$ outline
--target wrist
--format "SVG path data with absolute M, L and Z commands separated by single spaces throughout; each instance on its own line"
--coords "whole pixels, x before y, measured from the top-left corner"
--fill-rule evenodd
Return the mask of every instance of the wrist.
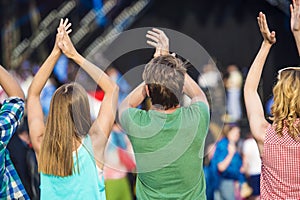
M 71 59 L 78 64 L 81 65 L 84 63 L 85 60 L 77 51 L 75 52 L 72 54 L 71 54 L 69 58 Z
M 262 47 L 271 48 L 273 44 L 268 41 L 264 40 L 262 43 Z
M 294 31 L 292 32 L 294 37 L 298 42 L 300 39 L 300 31 Z
M 234 156 L 235 152 L 230 152 L 229 151 L 228 156 L 232 158 Z
M 61 54 L 61 50 L 59 49 L 53 49 L 51 53 L 52 56 L 59 57 Z
M 170 54 L 169 51 L 170 50 L 157 48 L 154 54 L 154 58 L 158 57 L 159 56 L 169 55 Z

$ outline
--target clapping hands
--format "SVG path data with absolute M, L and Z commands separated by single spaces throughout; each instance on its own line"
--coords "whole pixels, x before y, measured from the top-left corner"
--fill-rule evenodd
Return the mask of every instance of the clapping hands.
M 70 36 L 69 38 L 69 33 L 71 33 L 72 29 L 70 28 L 71 26 L 71 22 L 70 24 L 68 18 L 64 19 L 66 20 L 61 19 L 60 22 L 60 23 L 57 29 L 56 41 L 55 44 L 54 49 L 57 49 L 62 52 L 69 58 L 73 58 L 74 56 L 77 52 L 74 46 L 71 41 Z

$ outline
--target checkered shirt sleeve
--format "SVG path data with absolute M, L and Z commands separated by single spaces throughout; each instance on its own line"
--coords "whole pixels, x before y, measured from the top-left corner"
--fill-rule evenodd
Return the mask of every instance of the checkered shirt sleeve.
M 24 101 L 21 99 L 12 97 L 5 100 L 0 110 L 0 123 L 1 141 L 4 145 L 6 147 L 10 139 L 16 130 L 16 129 L 20 123 L 21 120 L 24 112 Z
M 0 179 L 3 180 L 0 184 L 0 199 L 18 199 L 22 200 L 23 199 L 27 200 L 29 198 L 14 167 L 9 155 L 9 153 L 6 147 L 10 139 L 15 132 L 22 118 L 24 111 L 24 101 L 21 99 L 16 97 L 12 97 L 5 100 L 0 110 L 0 132 L 1 136 L 0 147 Z

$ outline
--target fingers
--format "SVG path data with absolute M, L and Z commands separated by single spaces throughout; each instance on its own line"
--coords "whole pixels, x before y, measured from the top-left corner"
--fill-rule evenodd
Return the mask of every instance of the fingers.
M 294 14 L 293 9 L 294 9 L 292 4 L 290 4 L 290 8 L 291 18 L 295 17 L 294 16 Z
M 63 19 L 61 17 L 59 26 L 60 28 L 63 24 Z
M 149 30 L 151 31 L 147 31 L 147 35 L 150 35 L 156 38 L 159 38 L 159 33 L 157 33 L 153 31 Z
M 276 35 L 276 32 L 274 31 L 272 31 L 270 37 L 272 38 L 270 39 L 275 39 Z
M 264 14 L 261 12 L 260 12 L 258 17 L 257 18 L 259 26 L 262 32 L 269 32 L 269 30 L 266 17 L 265 14 Z
M 263 16 L 263 27 L 265 31 L 269 32 L 269 30 L 266 17 L 264 13 Z
M 72 24 L 70 23 L 69 23 L 65 26 L 65 30 L 68 30 L 70 28 Z
M 148 40 L 147 39 L 147 44 L 149 44 L 149 45 L 154 47 L 157 48 L 158 46 L 159 45 L 155 42 Z
M 65 28 L 67 25 L 69 20 L 70 19 L 66 18 L 63 24 Z
M 159 39 L 156 37 L 152 35 L 148 34 L 146 34 L 146 38 L 150 39 L 156 42 L 159 42 Z
M 262 18 L 262 12 L 260 12 L 258 17 L 257 18 L 258 24 L 260 29 L 262 30 L 263 26 L 262 28 L 263 24 L 262 26 L 263 23 Z
M 67 17 L 64 21 L 64 19 L 60 19 L 60 23 L 58 28 L 57 29 L 58 32 L 67 31 L 65 32 L 70 33 L 72 30 L 71 31 L 69 30 L 68 30 L 71 26 L 73 24 L 69 23 L 69 19 Z
M 68 34 L 72 32 L 72 29 L 69 29 L 66 33 Z

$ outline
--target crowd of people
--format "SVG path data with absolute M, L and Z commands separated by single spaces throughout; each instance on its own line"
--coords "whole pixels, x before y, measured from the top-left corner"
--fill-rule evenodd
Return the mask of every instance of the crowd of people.
M 299 100 L 300 67 L 288 67 L 278 71 L 278 80 L 273 90 L 273 102 L 271 107 L 272 123 L 266 120 L 262 103 L 258 91 L 258 86 L 266 59 L 272 46 L 276 41 L 275 32 L 269 30 L 265 14 L 260 12 L 257 19 L 263 39 L 261 46 L 249 70 L 243 87 L 243 78 L 236 65 L 231 65 L 227 68 L 228 76 L 223 80 L 227 93 L 227 108 L 228 118 L 224 116 L 225 124 L 222 130 L 222 137 L 205 149 L 205 140 L 210 128 L 210 103 L 201 87 L 214 86 L 214 74 L 209 65 L 205 67 L 206 77 L 210 77 L 212 81 L 205 81 L 205 76 L 200 77 L 198 83 L 190 77 L 183 61 L 169 52 L 169 39 L 163 31 L 153 28 L 146 33 L 147 43 L 155 48 L 154 56 L 145 66 L 142 76 L 143 82 L 132 90 L 116 69 L 110 68 L 104 71 L 83 57 L 75 48 L 69 36 L 71 32 L 71 22 L 61 19 L 52 51 L 44 62 L 22 89 L 17 80 L 1 66 L 0 71 L 0 85 L 8 97 L 4 99 L 0 112 L 1 141 L 0 146 L 0 184 L 0 199 L 133 199 L 135 195 L 137 199 L 200 199 L 216 200 L 253 199 L 300 199 L 300 156 L 299 126 L 300 106 Z M 66 77 L 60 80 L 63 84 L 57 88 L 51 76 L 62 55 L 66 59 L 70 59 L 86 73 L 102 92 L 96 91 L 93 95 L 77 82 L 67 82 Z M 291 28 L 300 56 L 300 0 L 294 0 L 290 6 L 291 16 Z M 246 136 L 241 140 L 241 127 L 239 122 L 243 114 L 241 101 L 242 87 L 250 130 L 245 130 Z M 135 172 L 135 183 L 130 183 L 128 172 Z M 190 105 L 182 106 L 184 94 L 190 99 Z M 146 109 L 139 107 L 146 99 L 150 102 Z M 98 97 L 93 101 L 101 105 L 93 106 L 90 96 Z M 91 109 L 96 110 L 96 114 L 91 114 Z M 46 98 L 41 98 L 44 91 Z

